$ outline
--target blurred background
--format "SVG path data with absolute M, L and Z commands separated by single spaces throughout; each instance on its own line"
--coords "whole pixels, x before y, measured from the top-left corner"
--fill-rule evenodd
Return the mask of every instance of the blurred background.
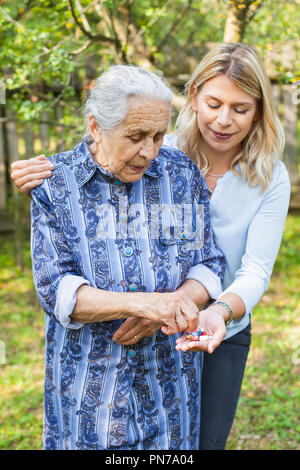
M 269 289 L 255 310 L 252 325 L 253 341 L 236 417 L 227 449 L 300 449 L 300 384 L 299 380 L 300 362 L 299 282 L 300 274 L 300 123 L 299 114 L 300 92 L 300 0 L 119 0 L 52 0 L 0 1 L 0 327 L 0 449 L 42 449 L 44 331 L 44 315 L 37 301 L 32 280 L 29 243 L 30 198 L 17 194 L 10 180 L 10 165 L 13 161 L 43 153 L 47 155 L 69 149 L 79 142 L 84 132 L 81 110 L 83 99 L 96 78 L 112 63 L 131 63 L 162 73 L 175 93 L 173 124 L 184 101 L 184 84 L 205 53 L 220 42 L 245 42 L 256 48 L 262 57 L 271 80 L 274 99 L 286 133 L 285 160 L 292 184 L 292 196 L 282 244 Z

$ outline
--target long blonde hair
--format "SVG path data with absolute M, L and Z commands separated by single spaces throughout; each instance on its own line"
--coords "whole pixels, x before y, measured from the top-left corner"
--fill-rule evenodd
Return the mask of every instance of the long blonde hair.
M 271 181 L 274 165 L 282 156 L 285 143 L 284 131 L 274 106 L 271 90 L 271 84 L 261 59 L 256 51 L 244 43 L 226 43 L 217 46 L 205 55 L 187 83 L 185 89 L 187 100 L 178 117 L 176 124 L 176 129 L 178 135 L 177 146 L 191 158 L 202 171 L 206 175 L 210 168 L 210 162 L 201 150 L 201 136 L 198 126 L 196 113 L 192 108 L 191 98 L 195 90 L 199 91 L 202 85 L 207 81 L 219 75 L 226 75 L 242 90 L 254 98 L 258 106 L 259 116 L 258 120 L 254 122 L 249 133 L 243 141 L 241 150 L 232 161 L 231 168 L 237 175 L 239 174 L 234 167 L 238 162 L 243 177 L 251 186 L 260 185 L 262 190 L 266 189 Z

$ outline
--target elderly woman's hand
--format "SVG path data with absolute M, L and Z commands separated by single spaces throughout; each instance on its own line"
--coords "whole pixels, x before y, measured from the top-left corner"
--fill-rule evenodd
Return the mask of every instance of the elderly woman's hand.
M 169 335 L 184 331 L 192 331 L 196 329 L 198 325 L 198 315 L 199 311 L 196 305 L 187 295 L 179 291 L 169 293 L 137 293 L 133 294 L 130 300 L 131 308 L 134 312 L 134 316 L 148 319 L 155 323 L 160 323 L 164 326 L 161 327 L 162 332 Z
M 51 162 L 47 160 L 45 155 L 39 155 L 39 156 L 25 160 L 21 160 L 13 162 L 11 166 L 11 177 L 15 185 L 16 185 L 20 192 L 27 194 L 34 188 L 42 183 L 44 178 L 51 176 L 51 170 L 55 167 Z
M 154 335 L 162 326 L 162 324 L 153 322 L 143 318 L 131 317 L 126 319 L 113 336 L 113 340 L 119 344 L 126 345 L 136 344 L 140 339 Z
M 176 340 L 176 350 L 180 350 L 184 352 L 189 351 L 199 351 L 204 350 L 211 354 L 220 344 L 224 338 L 226 334 L 226 330 L 224 318 L 222 309 L 215 305 L 211 305 L 211 306 L 204 310 L 199 313 L 199 322 L 197 326 L 199 329 L 203 328 L 208 335 L 212 336 L 212 339 L 206 341 L 200 342 L 192 341 L 186 338 L 187 332 L 184 333 L 181 337 Z

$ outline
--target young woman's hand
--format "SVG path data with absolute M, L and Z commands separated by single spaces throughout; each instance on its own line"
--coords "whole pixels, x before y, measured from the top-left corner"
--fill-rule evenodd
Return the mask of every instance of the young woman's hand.
M 55 166 L 49 161 L 47 159 L 45 155 L 39 155 L 39 156 L 25 160 L 20 160 L 16 161 L 11 164 L 11 177 L 14 183 L 18 187 L 19 191 L 25 194 L 29 194 L 30 190 L 31 190 L 42 183 L 44 178 L 50 177 L 52 173 L 51 171 Z
M 224 310 L 218 306 L 212 305 L 207 308 L 208 309 L 202 310 L 199 314 L 198 330 L 203 328 L 208 336 L 212 336 L 212 338 L 200 342 L 196 341 L 192 341 L 186 338 L 189 332 L 185 332 L 181 337 L 177 339 L 176 344 L 176 350 L 180 350 L 184 352 L 191 350 L 192 351 L 206 351 L 211 354 L 220 344 L 224 338 L 226 334 L 225 320 L 224 315 Z

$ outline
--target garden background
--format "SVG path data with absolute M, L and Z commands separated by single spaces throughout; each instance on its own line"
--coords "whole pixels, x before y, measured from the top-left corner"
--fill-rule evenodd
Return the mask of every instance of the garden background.
M 254 311 L 252 326 L 252 344 L 236 418 L 227 444 L 227 449 L 300 449 L 300 323 L 299 319 L 300 307 L 300 187 L 299 176 L 300 130 L 299 110 L 300 94 L 300 0 L 122 0 L 4 1 L 0 1 L 0 449 L 42 449 L 44 333 L 44 315 L 37 301 L 32 279 L 29 242 L 29 198 L 16 193 L 9 178 L 11 161 L 32 156 L 44 151 L 47 155 L 70 148 L 79 141 L 83 133 L 81 107 L 84 96 L 98 75 L 112 63 L 131 63 L 162 72 L 174 91 L 174 119 L 184 100 L 184 84 L 203 55 L 217 43 L 243 41 L 256 48 L 261 55 L 267 68 L 279 114 L 285 128 L 287 140 L 285 158 L 292 184 L 291 204 L 280 251 L 268 291 Z

